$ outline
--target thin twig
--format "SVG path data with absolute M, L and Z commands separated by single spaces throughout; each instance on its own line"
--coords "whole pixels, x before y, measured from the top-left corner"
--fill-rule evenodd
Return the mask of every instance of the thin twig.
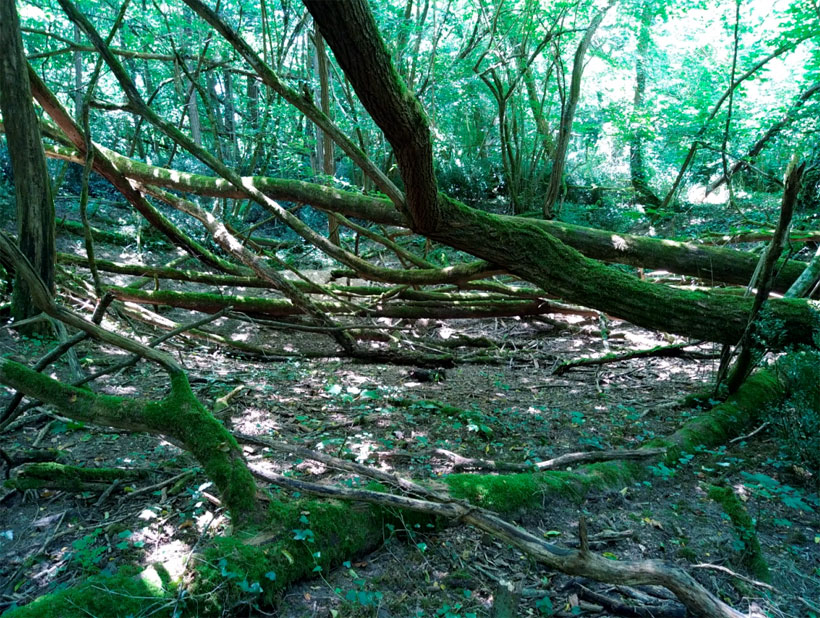
M 734 443 L 746 440 L 754 436 L 760 432 L 771 424 L 768 420 L 759 427 L 753 431 L 745 435 L 736 437 L 730 440 L 729 443 Z
M 720 571 L 757 587 L 760 587 L 772 591 L 777 591 L 774 587 L 767 583 L 756 580 L 735 572 L 725 566 L 706 563 L 692 564 L 692 568 L 708 569 Z

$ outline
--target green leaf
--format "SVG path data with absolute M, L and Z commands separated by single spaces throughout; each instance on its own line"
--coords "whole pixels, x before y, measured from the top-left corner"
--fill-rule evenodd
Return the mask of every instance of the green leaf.
M 546 616 L 550 616 L 554 615 L 554 607 L 549 595 L 535 601 L 535 606 L 539 613 Z

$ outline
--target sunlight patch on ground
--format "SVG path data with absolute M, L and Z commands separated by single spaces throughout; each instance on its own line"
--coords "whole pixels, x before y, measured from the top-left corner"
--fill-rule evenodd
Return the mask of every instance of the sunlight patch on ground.
M 178 581 L 184 574 L 191 552 L 191 547 L 186 543 L 175 540 L 159 546 L 148 560 L 153 564 L 140 574 L 140 578 L 153 589 L 163 590 L 163 579 L 153 565 L 160 563 L 173 581 Z
M 137 517 L 140 519 L 146 521 L 152 520 L 157 518 L 157 515 L 152 508 L 144 508 Z
M 640 349 L 645 348 L 650 348 L 665 344 L 678 343 L 675 339 L 671 342 L 661 338 L 654 334 L 648 331 L 629 330 L 623 333 L 623 339 L 630 344 Z

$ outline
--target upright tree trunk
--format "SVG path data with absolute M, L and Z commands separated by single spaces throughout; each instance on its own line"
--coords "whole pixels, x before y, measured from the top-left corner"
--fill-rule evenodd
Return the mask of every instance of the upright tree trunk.
M 551 172 L 543 207 L 544 216 L 549 219 L 555 216 L 554 208 L 559 196 L 563 180 L 563 176 L 574 117 L 581 90 L 581 80 L 584 68 L 584 59 L 594 34 L 615 0 L 611 0 L 606 6 L 596 14 L 587 29 L 576 51 L 573 64 L 569 94 L 562 111 L 558 139 L 556 146 L 553 167 Z
M 0 2 L 0 96 L 0 109 L 3 115 L 14 180 L 17 209 L 17 230 L 19 247 L 51 292 L 54 287 L 55 255 L 55 213 L 38 120 L 34 110 L 25 55 L 15 3 L 11 1 Z M 29 287 L 19 275 L 15 278 L 12 300 L 12 316 L 19 321 L 39 313 L 32 303 Z
M 645 111 L 646 69 L 647 54 L 650 42 L 650 29 L 653 13 L 650 2 L 645 0 L 642 8 L 636 53 L 636 82 L 633 103 L 633 113 L 632 132 L 630 140 L 630 166 L 631 182 L 639 202 L 644 203 L 654 208 L 658 208 L 662 201 L 653 193 L 648 184 L 644 160 L 643 146 L 644 132 L 642 117 Z
M 337 61 L 349 78 L 360 99 L 364 101 L 369 97 L 378 98 L 382 104 L 371 106 L 368 111 L 375 122 L 383 129 L 388 125 L 391 129 L 390 141 L 406 191 L 401 207 L 418 233 L 425 234 L 434 231 L 442 223 L 433 162 L 432 141 L 428 128 L 426 115 L 420 103 L 398 79 L 390 60 L 390 54 L 380 36 L 369 6 L 360 2 L 325 2 L 314 0 L 302 0 L 319 26 L 324 38 L 333 51 Z M 360 25 L 360 29 L 335 30 L 339 18 L 338 11 L 344 12 L 343 23 Z M 381 85 L 386 82 L 395 83 L 400 90 L 399 96 L 381 91 Z M 379 57 L 363 64 L 360 50 L 370 49 Z M 361 70 L 350 69 L 351 65 Z
M 255 77 L 251 76 L 247 76 L 247 83 L 248 111 L 250 127 L 253 134 L 252 139 L 255 144 L 256 134 L 259 129 L 259 87 Z
M 191 83 L 189 89 L 190 91 L 187 103 L 189 123 L 192 139 L 197 146 L 202 146 L 202 136 L 201 121 L 197 101 L 197 89 L 195 84 Z M 185 35 L 185 40 L 182 45 L 183 57 L 180 61 L 187 63 L 186 58 L 190 52 L 191 48 L 190 43 L 194 42 L 192 28 L 190 27 L 191 19 L 190 13 L 186 13 L 185 16 L 186 25 L 183 31 Z
M 536 90 L 535 80 L 531 68 L 526 63 L 525 50 L 522 44 L 519 48 L 519 52 L 517 61 L 519 70 L 523 74 L 523 79 L 526 89 L 528 103 L 535 122 L 537 134 L 541 141 L 545 156 L 552 157 L 554 154 L 555 145 L 548 121 L 544 115 L 541 101 Z
M 221 139 L 225 132 L 223 117 L 220 113 L 220 104 L 216 89 L 216 83 L 213 71 L 206 71 L 206 87 L 210 98 L 211 112 L 208 117 L 211 121 L 214 141 L 214 145 L 217 155 L 221 158 L 225 158 L 228 152 L 223 150 Z
M 225 126 L 231 145 L 230 150 L 233 163 L 239 162 L 239 148 L 236 128 L 235 111 L 233 96 L 232 75 L 227 67 L 224 72 L 225 96 Z
M 83 88 L 83 72 L 82 55 L 80 51 L 73 51 L 74 78 L 74 89 L 73 96 L 75 107 L 75 117 L 79 123 L 80 119 L 83 97 L 84 93 Z M 77 45 L 82 45 L 81 33 L 78 26 L 74 24 L 74 40 Z
M 330 118 L 329 64 L 324 42 L 318 28 L 314 28 L 314 40 L 316 51 L 317 63 L 320 85 L 320 105 L 322 113 Z M 332 178 L 335 174 L 335 161 L 333 151 L 333 141 L 327 133 L 319 130 L 321 134 L 316 146 L 320 145 L 322 169 L 325 176 Z M 328 236 L 333 244 L 340 245 L 339 222 L 335 215 L 328 214 Z
M 191 89 L 188 104 L 188 113 L 191 135 L 194 142 L 198 146 L 202 146 L 201 131 L 201 124 L 198 110 L 197 99 L 197 93 L 196 89 Z

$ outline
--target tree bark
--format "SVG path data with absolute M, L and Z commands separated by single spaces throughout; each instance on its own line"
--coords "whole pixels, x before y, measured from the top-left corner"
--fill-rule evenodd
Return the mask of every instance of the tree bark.
M 744 331 L 752 300 L 683 290 L 645 282 L 633 276 L 590 260 L 549 234 L 537 224 L 525 219 L 500 217 L 470 208 L 440 194 L 435 210 L 408 198 L 407 203 L 413 228 L 418 220 L 424 220 L 426 227 L 420 231 L 429 237 L 482 258 L 519 276 L 568 301 L 603 311 L 641 326 L 712 341 L 735 343 Z M 429 155 L 429 131 L 417 100 L 410 98 L 394 70 L 365 1 L 329 2 L 317 0 L 304 0 L 362 101 L 394 148 L 405 148 L 403 156 L 417 161 Z M 782 343 L 811 343 L 816 311 L 804 302 L 785 299 L 769 303 L 772 316 L 782 324 Z M 406 182 L 427 182 L 429 187 L 413 190 L 416 196 L 437 193 L 435 179 L 413 170 L 403 176 Z M 419 121 L 411 126 L 401 121 L 409 118 Z M 401 112 L 395 118 L 389 114 L 390 110 Z M 419 149 L 413 157 L 413 145 Z M 438 220 L 428 219 L 435 214 Z
M 594 16 L 583 37 L 575 53 L 570 85 L 569 96 L 562 110 L 558 139 L 555 149 L 554 159 L 543 207 L 544 218 L 550 219 L 554 217 L 554 208 L 559 196 L 563 179 L 563 175 L 577 103 L 580 97 L 581 83 L 584 67 L 584 59 L 595 32 L 615 0 L 611 0 L 608 4 Z
M 316 51 L 317 63 L 320 85 L 320 100 L 321 110 L 324 115 L 331 119 L 330 106 L 330 93 L 329 64 L 326 49 L 321 34 L 318 30 L 314 30 L 314 40 Z M 323 175 L 332 178 L 335 173 L 335 162 L 333 150 L 333 141 L 330 135 L 318 128 L 320 135 L 316 146 L 321 146 L 321 160 Z M 335 245 L 340 245 L 339 222 L 335 215 L 328 213 L 328 237 Z
M 419 102 L 399 79 L 393 68 L 389 52 L 379 34 L 376 24 L 367 4 L 360 2 L 338 2 L 323 0 L 311 0 L 305 2 L 327 43 L 333 50 L 339 64 L 350 80 L 360 99 L 369 101 L 365 105 L 374 121 L 381 127 L 391 126 L 389 140 L 393 148 L 405 188 L 405 209 L 414 229 L 423 234 L 434 231 L 441 222 L 433 165 L 432 146 L 426 115 Z M 389 82 L 391 89 L 388 93 L 380 87 Z M 373 56 L 362 55 L 360 51 L 365 49 Z M 335 27 L 340 23 L 346 23 L 343 29 Z
M 653 15 L 652 4 L 647 0 L 643 4 L 641 12 L 636 53 L 636 64 L 635 68 L 636 78 L 633 106 L 632 134 L 630 140 L 630 168 L 631 182 L 638 200 L 654 208 L 658 208 L 662 201 L 653 193 L 648 183 L 644 159 L 644 136 L 645 132 L 643 115 L 645 111 L 645 96 L 647 76 L 646 71 L 646 64 L 648 51 L 651 40 L 651 24 Z
M 752 253 L 689 242 L 619 233 L 555 221 L 528 219 L 533 224 L 591 259 L 651 269 L 657 269 L 705 280 L 709 284 L 724 283 L 747 286 L 760 257 Z M 363 219 L 379 224 L 406 227 L 411 225 L 388 200 L 370 197 L 300 181 L 257 176 L 242 178 L 242 186 L 253 186 L 271 198 L 306 203 L 323 210 Z M 212 197 L 247 198 L 249 194 L 216 178 L 161 168 L 127 158 L 96 144 L 119 173 L 130 179 L 160 187 Z M 784 293 L 804 270 L 806 263 L 780 260 L 773 291 Z M 80 162 L 75 153 L 47 146 L 49 156 Z M 517 222 L 519 218 L 498 216 L 499 222 Z
M 51 193 L 51 185 L 46 163 L 38 120 L 34 110 L 25 54 L 15 2 L 0 2 L 0 109 L 3 115 L 15 187 L 18 243 L 22 252 L 29 260 L 49 290 L 53 290 L 54 283 L 56 246 L 55 241 L 55 211 Z M 29 285 L 18 273 L 15 279 L 12 298 L 12 316 L 18 320 L 28 318 L 40 312 L 32 302 Z

